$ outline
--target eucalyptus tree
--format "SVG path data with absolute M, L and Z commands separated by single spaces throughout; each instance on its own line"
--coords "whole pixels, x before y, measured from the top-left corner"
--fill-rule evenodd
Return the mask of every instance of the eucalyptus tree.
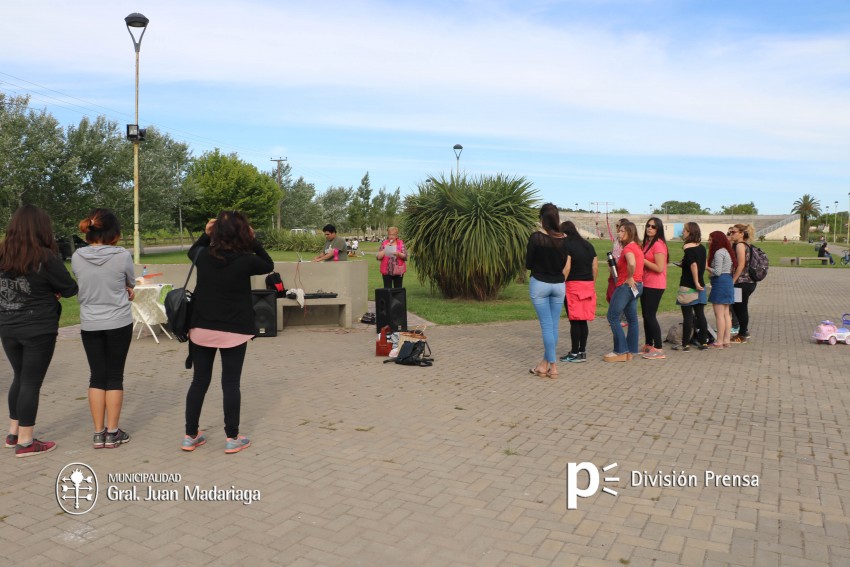
M 349 226 L 348 219 L 349 215 L 348 210 L 350 202 L 355 190 L 351 187 L 346 188 L 341 186 L 336 187 L 330 187 L 325 191 L 317 196 L 316 202 L 319 207 L 321 217 L 320 224 L 333 224 L 339 232 L 347 230 Z
M 282 211 L 282 228 L 312 228 L 318 226 L 321 222 L 320 207 L 315 200 L 316 192 L 314 184 L 306 182 L 302 175 L 288 187 Z
M 465 176 L 435 179 L 419 185 L 417 193 L 406 197 L 404 204 L 402 230 L 420 281 L 440 290 L 444 297 L 484 300 L 495 299 L 501 290 L 525 270 L 525 257 L 528 238 L 536 225 L 539 211 L 534 207 L 536 192 L 525 178 L 500 175 L 493 177 L 469 178 Z
M 4 227 L 13 211 L 24 204 L 33 204 L 43 207 L 47 201 L 53 201 L 52 187 L 64 163 L 63 149 L 65 144 L 63 129 L 55 118 L 44 110 L 38 111 L 29 109 L 29 96 L 9 96 L 0 92 L 0 221 Z
M 369 222 L 372 212 L 372 208 L 371 197 L 372 191 L 368 172 L 366 172 L 354 194 L 348 208 L 348 220 L 350 228 L 365 232 Z

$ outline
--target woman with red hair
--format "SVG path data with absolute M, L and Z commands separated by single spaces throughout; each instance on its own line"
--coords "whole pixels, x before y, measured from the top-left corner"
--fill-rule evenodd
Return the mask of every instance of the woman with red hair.
M 706 268 L 710 274 L 711 291 L 708 300 L 712 303 L 717 325 L 717 340 L 709 346 L 715 348 L 728 348 L 731 344 L 731 314 L 730 307 L 734 302 L 734 287 L 732 277 L 736 262 L 730 242 L 724 233 L 720 231 L 712 231 L 709 236 L 709 254 Z

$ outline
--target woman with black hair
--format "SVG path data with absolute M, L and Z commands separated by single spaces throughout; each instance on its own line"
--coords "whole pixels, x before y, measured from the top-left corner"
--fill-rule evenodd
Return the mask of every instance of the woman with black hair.
M 559 226 L 566 237 L 567 261 L 563 271 L 566 279 L 565 289 L 566 295 L 564 304 L 570 323 L 571 349 L 568 354 L 560 358 L 561 362 L 581 363 L 586 362 L 586 348 L 589 332 L 588 321 L 594 320 L 597 298 L 594 284 L 598 274 L 598 261 L 595 250 L 591 243 L 580 235 L 574 223 L 570 221 L 566 221 Z
M 555 378 L 558 374 L 555 364 L 557 360 L 556 350 L 558 337 L 560 311 L 565 299 L 564 269 L 567 259 L 565 235 L 559 229 L 560 222 L 558 209 L 554 204 L 548 203 L 541 208 L 540 219 L 542 230 L 535 231 L 530 237 L 527 245 L 526 268 L 531 271 L 529 286 L 530 299 L 539 319 L 544 345 L 544 357 L 528 372 L 541 377 Z
M 667 276 L 668 253 L 663 223 L 659 217 L 650 217 L 646 224 L 643 239 L 644 270 L 643 291 L 640 297 L 640 305 L 644 320 L 645 344 L 643 348 L 643 359 L 665 359 L 660 326 L 657 319 L 657 313 L 659 305 L 667 284 Z
M 93 445 L 94 449 L 115 448 L 130 441 L 130 436 L 118 426 L 124 398 L 123 382 L 125 365 L 132 338 L 133 320 L 130 302 L 134 296 L 135 275 L 132 257 L 126 249 L 116 245 L 121 236 L 120 222 L 110 209 L 96 208 L 78 224 L 89 245 L 76 251 L 71 259 L 72 268 L 79 285 L 78 299 L 80 307 L 81 337 L 90 369 L 88 400 L 94 426 Z
M 5 239 L 0 244 L 0 340 L 13 371 L 13 378 L 8 395 L 10 424 L 4 447 L 15 447 L 15 457 L 29 457 L 52 451 L 56 446 L 55 442 L 35 440 L 33 433 L 39 402 L 40 390 L 55 350 L 61 307 L 57 297 L 73 297 L 78 291 L 77 283 L 71 278 L 60 257 L 50 218 L 45 211 L 32 205 L 25 205 L 15 211 L 7 227 Z
M 254 315 L 251 291 L 251 276 L 265 274 L 274 270 L 274 263 L 255 236 L 246 216 L 238 211 L 225 211 L 207 223 L 204 233 L 189 250 L 189 257 L 194 259 L 197 267 L 197 281 L 192 300 L 193 306 L 189 330 L 190 350 L 194 367 L 193 380 L 187 394 L 185 436 L 182 443 L 183 451 L 194 451 L 196 447 L 206 443 L 205 436 L 199 430 L 199 421 L 205 395 L 210 385 L 215 354 L 219 351 L 221 359 L 223 403 L 226 440 L 225 453 L 237 453 L 251 445 L 250 439 L 239 434 L 241 403 L 241 374 L 248 343 L 255 335 Z

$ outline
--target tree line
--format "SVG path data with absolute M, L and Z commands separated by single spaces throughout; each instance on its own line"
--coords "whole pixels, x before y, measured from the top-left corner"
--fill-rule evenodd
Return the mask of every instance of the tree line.
M 195 157 L 188 145 L 150 126 L 140 149 L 139 183 L 140 203 L 139 221 L 142 234 L 174 230 L 182 224 L 190 233 L 200 231 L 208 219 L 224 209 L 243 210 L 258 228 L 319 227 L 328 222 L 336 225 L 340 231 L 382 230 L 397 222 L 400 205 L 400 188 L 390 193 L 384 187 L 373 194 L 367 171 L 358 187 L 331 187 L 320 193 L 301 176 L 293 182 L 289 163 L 278 171 L 262 172 L 233 153 L 225 155 L 216 149 Z M 125 235 L 132 235 L 133 199 L 133 165 L 132 144 L 125 139 L 125 132 L 119 124 L 102 116 L 92 119 L 85 117 L 77 124 L 64 126 L 47 111 L 29 108 L 30 96 L 12 96 L 0 91 L 0 228 L 5 228 L 13 212 L 22 205 L 33 204 L 46 210 L 53 220 L 56 233 L 60 235 L 76 234 L 78 222 L 95 206 L 113 209 L 123 222 Z

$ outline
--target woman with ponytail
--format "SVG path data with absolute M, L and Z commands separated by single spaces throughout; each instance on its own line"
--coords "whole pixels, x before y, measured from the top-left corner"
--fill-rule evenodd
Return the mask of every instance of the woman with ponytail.
M 134 296 L 133 288 L 135 281 L 133 261 L 129 251 L 116 245 L 121 235 L 120 222 L 110 209 L 97 208 L 78 224 L 89 245 L 76 251 L 72 257 L 72 268 L 79 285 L 78 299 L 80 306 L 81 336 L 90 368 L 88 399 L 94 425 L 93 444 L 94 449 L 117 447 L 130 441 L 130 436 L 118 427 L 123 403 L 123 381 L 125 364 L 132 337 L 133 321 L 130 302 Z

